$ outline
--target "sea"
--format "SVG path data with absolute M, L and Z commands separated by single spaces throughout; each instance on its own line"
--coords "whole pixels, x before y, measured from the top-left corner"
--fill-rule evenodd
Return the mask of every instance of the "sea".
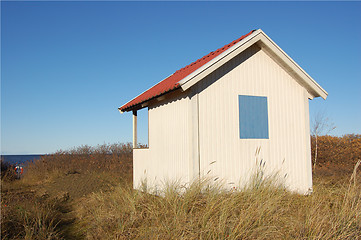
M 34 155 L 1 155 L 1 160 L 8 163 L 12 165 L 16 164 L 20 164 L 23 165 L 28 162 L 40 159 L 42 155 L 36 155 L 32 154 Z

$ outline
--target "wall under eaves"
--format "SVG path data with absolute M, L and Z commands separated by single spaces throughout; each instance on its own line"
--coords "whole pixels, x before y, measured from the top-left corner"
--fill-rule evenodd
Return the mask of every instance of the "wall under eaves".
M 197 87 L 199 110 L 199 132 L 200 166 L 201 175 L 223 180 L 225 185 L 231 188 L 245 184 L 254 172 L 258 162 L 262 161 L 264 165 L 264 171 L 269 174 L 278 174 L 289 189 L 303 193 L 307 193 L 312 187 L 312 178 L 310 152 L 310 139 L 308 105 L 308 93 L 300 84 L 262 50 L 257 45 L 253 45 L 199 82 L 192 88 Z M 266 96 L 268 101 L 268 109 L 269 139 L 240 139 L 238 95 Z M 260 148 L 259 154 L 255 154 L 258 148 Z

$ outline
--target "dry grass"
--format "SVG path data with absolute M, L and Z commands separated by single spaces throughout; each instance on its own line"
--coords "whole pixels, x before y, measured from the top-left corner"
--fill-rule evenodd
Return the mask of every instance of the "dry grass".
M 342 180 L 347 180 L 348 176 L 352 174 L 353 167 L 361 157 L 361 135 L 351 134 L 340 137 L 331 136 L 327 135 L 318 137 L 318 151 L 317 166 L 314 172 L 315 177 L 321 176 L 322 177 L 330 180 L 335 179 L 339 180 L 344 176 L 346 177 Z M 311 138 L 312 148 L 312 157 L 314 157 L 315 151 L 315 138 L 313 137 Z
M 356 178 L 357 172 L 352 170 L 360 156 L 360 135 L 351 135 L 340 138 L 328 136 L 320 137 L 319 160 L 314 180 L 314 193 L 308 197 L 291 193 L 269 180 L 262 181 L 256 177 L 252 185 L 242 191 L 232 192 L 221 191 L 219 186 L 211 185 L 205 180 L 193 184 L 185 190 L 176 185 L 171 185 L 158 196 L 132 189 L 132 149 L 130 144 L 101 145 L 96 147 L 83 146 L 67 151 L 61 151 L 44 157 L 40 160 L 28 165 L 23 179 L 15 181 L 6 171 L 2 171 L 1 208 L 1 239 L 273 239 L 361 239 L 361 198 L 360 177 Z
M 216 185 L 209 186 L 207 181 L 192 184 L 182 195 L 178 186 L 170 186 L 163 192 L 161 197 L 142 192 L 132 190 L 128 187 L 118 186 L 112 192 L 102 193 L 95 193 L 83 201 L 77 208 L 78 222 L 83 228 L 86 239 L 247 239 L 359 239 L 361 235 L 361 189 L 354 183 L 348 187 L 340 186 L 331 186 L 320 183 L 315 184 L 315 192 L 310 196 L 302 196 L 285 191 L 282 187 L 266 181 L 251 186 L 238 192 L 222 192 Z
M 60 176 L 72 174 L 101 173 L 105 173 L 116 177 L 121 176 L 123 180 L 130 182 L 132 178 L 132 145 L 128 143 L 126 144 L 99 145 L 95 147 L 91 147 L 86 145 L 65 151 L 61 150 L 53 154 L 44 156 L 39 160 L 29 164 L 27 167 L 27 174 L 23 177 L 29 182 L 33 182 L 51 180 Z
M 96 147 L 83 146 L 66 151 L 59 151 L 50 155 L 44 156 L 39 160 L 28 164 L 21 180 L 15 180 L 11 166 L 2 163 L 1 186 L 1 239 L 72 239 L 81 238 L 71 229 L 77 227 L 73 225 L 74 217 L 72 213 L 74 202 L 79 201 L 81 197 L 96 191 L 104 190 L 117 183 L 131 181 L 132 175 L 132 148 L 130 144 L 114 144 L 110 145 L 100 145 Z
M 14 181 L 15 179 L 15 175 L 13 170 L 13 166 L 12 165 L 8 163 L 3 161 L 3 158 L 1 158 L 0 161 L 1 168 L 1 172 L 0 177 L 1 175 L 1 181 Z
M 9 187 L 5 185 L 2 189 L 1 206 L 1 235 L 2 239 L 59 239 L 61 235 L 60 232 L 60 226 L 62 222 L 60 217 L 62 212 L 64 200 L 60 199 L 50 199 L 46 196 L 36 196 L 35 191 L 34 191 L 18 182 L 16 182 Z

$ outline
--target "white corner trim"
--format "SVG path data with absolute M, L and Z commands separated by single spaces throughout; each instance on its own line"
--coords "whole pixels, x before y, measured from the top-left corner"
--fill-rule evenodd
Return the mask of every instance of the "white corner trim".
M 250 35 L 245 38 L 236 44 L 207 63 L 195 71 L 184 78 L 180 81 L 179 82 L 183 91 L 187 90 L 188 88 L 192 86 L 200 80 L 201 79 L 193 79 L 196 77 L 201 73 L 207 70 L 211 70 L 209 68 L 213 66 L 214 64 L 219 63 L 219 61 L 223 59 L 231 53 L 238 49 L 238 48 L 242 47 L 242 51 L 253 44 L 258 40 L 260 39 L 256 39 L 257 35 L 263 30 L 258 29 Z M 215 70 L 212 67 L 212 71 Z M 217 68 L 219 67 L 217 64 Z
M 288 66 L 300 77 L 304 84 L 309 86 L 315 93 L 315 97 L 321 96 L 325 100 L 327 97 L 328 93 L 314 80 L 290 57 L 275 43 L 260 29 L 258 29 L 250 35 L 245 38 L 235 45 L 230 48 L 201 67 L 183 79 L 179 83 L 183 91 L 187 90 L 189 88 L 201 80 L 206 76 L 240 53 L 252 45 L 260 41 L 266 48 L 270 50 L 283 62 Z
M 308 99 L 313 100 L 314 96 L 310 93 L 307 91 L 307 95 Z
M 319 96 L 326 100 L 328 94 L 308 73 L 304 70 L 289 56 L 270 38 L 262 31 L 262 32 L 263 37 L 261 39 L 262 43 L 263 43 L 275 54 L 284 62 L 297 74 L 301 77 L 303 81 L 313 89 L 313 90 L 319 95 L 314 97 L 318 97 Z
M 258 29 L 248 36 L 243 39 L 239 42 L 204 65 L 193 72 L 178 82 L 180 85 L 183 92 L 188 89 L 200 81 L 206 76 L 243 51 L 254 44 L 258 42 L 265 46 L 266 49 L 271 51 L 281 61 L 285 64 L 302 80 L 303 84 L 309 87 L 313 91 L 310 94 L 310 99 L 312 99 L 319 96 L 326 100 L 328 93 L 310 76 L 290 57 L 274 42 L 260 29 Z M 165 79 L 169 77 L 169 76 L 160 81 L 123 105 L 124 106 L 161 82 Z M 119 108 L 118 110 L 123 113 Z

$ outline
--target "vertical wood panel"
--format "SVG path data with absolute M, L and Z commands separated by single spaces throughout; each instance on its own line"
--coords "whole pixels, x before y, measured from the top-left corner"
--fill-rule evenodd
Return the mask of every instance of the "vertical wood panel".
M 188 93 L 176 94 L 168 96 L 169 98 L 161 102 L 149 106 L 149 149 L 143 150 L 135 149 L 133 158 L 134 164 L 134 173 L 137 177 L 134 178 L 134 185 L 136 189 L 140 185 L 140 180 L 146 178 L 148 185 L 153 189 L 161 189 L 165 183 L 169 183 L 177 181 L 182 184 L 189 182 L 189 159 L 190 153 L 189 132 L 189 113 L 190 101 L 188 97 Z
M 242 186 L 246 183 L 257 166 L 256 160 L 265 162 L 265 170 L 267 174 L 278 173 L 289 189 L 304 193 L 312 186 L 312 179 L 309 138 L 308 100 L 304 90 L 288 73 L 257 46 L 254 45 L 206 77 L 196 85 L 192 87 L 193 94 L 183 93 L 156 105 L 149 106 L 149 150 L 135 150 L 134 155 L 134 183 L 139 183 L 141 178 L 146 176 L 151 186 L 160 187 L 163 181 L 179 180 L 184 183 L 194 179 L 198 172 L 203 176 L 215 179 L 223 180 L 226 187 Z M 239 139 L 239 122 L 238 95 L 266 96 L 268 103 L 268 117 L 269 139 Z M 255 152 L 260 147 L 260 154 L 256 157 Z
M 305 89 L 304 92 L 304 103 L 305 123 L 305 127 L 306 125 L 305 132 L 305 136 L 306 156 L 306 170 L 308 174 L 307 179 L 308 177 L 307 185 L 309 193 L 311 193 L 313 191 L 312 186 L 312 165 L 311 146 L 310 131 L 310 127 L 309 108 L 309 104 L 308 93 Z
M 138 144 L 137 146 L 137 111 L 135 110 L 133 110 L 133 148 L 137 148 Z
M 232 183 L 244 182 L 253 174 L 250 170 L 256 168 L 256 159 L 265 161 L 265 171 L 270 174 L 277 173 L 282 177 L 289 188 L 304 193 L 310 185 L 308 170 L 305 163 L 308 150 L 305 145 L 306 131 L 304 100 L 304 89 L 280 66 L 276 63 L 264 52 L 256 46 L 252 46 L 234 59 L 215 71 L 198 84 L 199 97 L 200 139 L 200 167 L 202 174 L 215 178 L 224 179 L 226 186 L 233 186 Z M 239 139 L 238 112 L 237 95 L 267 96 L 269 109 L 269 139 Z M 255 156 L 255 150 L 260 147 L 261 151 L 259 156 Z

